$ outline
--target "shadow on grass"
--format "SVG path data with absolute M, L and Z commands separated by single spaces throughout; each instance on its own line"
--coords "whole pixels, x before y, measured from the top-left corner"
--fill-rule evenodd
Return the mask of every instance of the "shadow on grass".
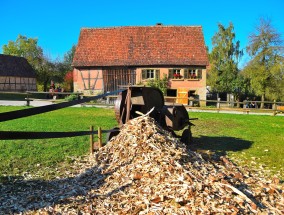
M 214 154 L 218 157 L 223 156 L 227 154 L 227 152 L 232 151 L 232 152 L 241 151 L 245 149 L 249 149 L 253 143 L 252 141 L 249 141 L 233 137 L 222 136 L 220 137 L 201 136 L 197 138 L 194 138 L 193 143 L 188 147 L 192 150 L 200 152 L 209 150 L 210 152 Z

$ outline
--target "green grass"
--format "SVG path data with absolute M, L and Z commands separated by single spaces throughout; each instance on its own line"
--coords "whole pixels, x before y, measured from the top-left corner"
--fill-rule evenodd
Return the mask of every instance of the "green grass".
M 192 149 L 203 152 L 209 150 L 211 154 L 223 155 L 227 155 L 237 164 L 254 168 L 262 168 L 271 171 L 267 173 L 274 176 L 280 172 L 282 180 L 284 179 L 284 152 L 284 117 L 274 116 L 249 115 L 243 114 L 238 115 L 234 114 L 208 113 L 194 113 L 190 112 L 190 117 L 198 117 L 199 119 L 193 122 L 196 126 L 192 127 L 194 140 L 191 146 Z M 73 165 L 69 164 L 71 156 L 79 156 L 89 154 L 89 136 L 83 136 L 83 137 L 47 139 L 41 140 L 14 140 L 6 141 L 0 140 L 0 176 L 15 176 L 20 175 L 25 172 L 35 172 L 46 167 L 56 167 L 62 165 Z M 87 131 L 92 124 L 95 128 L 99 126 L 103 129 L 109 129 L 117 125 L 113 109 L 91 108 L 83 107 L 81 108 L 68 108 L 34 116 L 0 123 L 0 130 L 21 131 Z M 28 107 L 0 107 L 0 112 L 5 112 Z
M 89 136 L 83 136 L 79 137 L 32 140 L 0 140 L 0 175 L 13 175 L 28 171 L 33 172 L 40 168 L 55 166 L 64 161 L 69 156 L 80 156 L 88 153 L 89 147 Z M 6 131 L 88 131 L 93 124 L 95 130 L 99 125 L 103 130 L 112 128 L 117 125 L 115 119 L 113 110 L 94 108 L 66 108 L 60 110 L 19 119 L 3 122 L 0 123 L 0 130 Z M 5 112 L 24 108 L 26 107 L 0 107 L 0 112 Z
M 200 119 L 194 122 L 195 125 L 192 129 L 194 141 L 192 148 L 198 150 L 208 150 L 219 155 L 226 155 L 240 165 L 258 169 L 266 169 L 268 175 L 280 174 L 283 180 L 284 178 L 284 117 L 276 116 L 253 115 L 239 114 L 202 113 L 190 113 L 190 117 L 197 117 Z

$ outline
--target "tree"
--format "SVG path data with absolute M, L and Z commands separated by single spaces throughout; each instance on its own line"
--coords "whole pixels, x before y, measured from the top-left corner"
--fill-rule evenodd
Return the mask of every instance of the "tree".
M 64 56 L 63 64 L 65 65 L 67 70 L 70 71 L 72 70 L 72 64 L 76 49 L 76 45 L 73 45 L 71 48 Z
M 40 65 L 37 69 L 37 82 L 43 85 L 43 91 L 48 91 L 48 86 L 50 83 L 52 79 L 54 71 L 55 71 L 55 64 L 51 63 L 47 57 L 43 57 L 41 60 Z
M 28 38 L 26 36 L 18 35 L 18 37 L 15 42 L 13 41 L 9 41 L 7 45 L 3 45 L 2 50 L 3 48 L 3 54 L 17 56 L 26 58 L 27 60 L 36 71 L 40 66 L 40 64 L 43 58 L 43 52 L 42 48 L 38 45 L 38 39 Z
M 212 41 L 213 48 L 209 56 L 210 64 L 210 68 L 208 74 L 208 86 L 209 84 L 214 91 L 219 92 L 236 93 L 236 82 L 238 75 L 238 64 L 241 57 L 243 53 L 240 49 L 240 41 L 234 42 L 235 38 L 234 27 L 230 22 L 229 27 L 225 28 L 222 24 L 218 24 L 218 32 L 213 36 Z
M 64 88 L 69 91 L 73 91 L 73 71 L 72 64 L 76 49 L 76 45 L 73 45 L 69 51 L 64 55 L 63 63 L 62 63 L 58 65 L 63 75 L 64 73 Z
M 256 32 L 251 33 L 249 36 L 249 43 L 247 47 L 247 51 L 251 59 L 246 66 L 243 71 L 245 76 L 249 78 L 251 86 L 255 94 L 261 96 L 261 108 L 265 107 L 263 101 L 268 97 L 271 99 L 278 99 L 281 94 L 281 89 L 278 87 L 283 87 L 283 42 L 280 35 L 277 30 L 273 28 L 271 24 L 271 20 L 267 19 L 260 18 L 260 21 L 255 30 Z
M 64 82 L 66 90 L 71 91 L 75 90 L 73 88 L 73 80 L 74 82 L 73 75 L 73 71 L 68 71 L 70 72 L 67 72 L 64 78 Z

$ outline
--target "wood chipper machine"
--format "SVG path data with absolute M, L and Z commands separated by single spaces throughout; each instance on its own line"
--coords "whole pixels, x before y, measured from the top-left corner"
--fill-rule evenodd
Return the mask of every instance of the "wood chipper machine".
M 191 127 L 193 124 L 189 121 L 197 118 L 192 118 L 190 119 L 185 107 L 181 104 L 165 105 L 164 97 L 162 93 L 158 88 L 148 87 L 135 86 L 131 86 L 119 94 L 117 99 L 115 102 L 115 113 L 117 122 L 121 125 L 125 123 L 130 120 L 139 116 L 139 112 L 144 114 L 148 113 L 154 106 L 154 109 L 149 116 L 155 119 L 155 120 L 162 128 L 171 132 L 175 136 L 181 139 L 185 144 L 190 144 L 192 137 L 191 131 Z M 109 133 L 108 141 L 114 136 L 118 134 L 120 130 Z M 183 130 L 181 137 L 177 135 L 174 131 L 179 131 Z

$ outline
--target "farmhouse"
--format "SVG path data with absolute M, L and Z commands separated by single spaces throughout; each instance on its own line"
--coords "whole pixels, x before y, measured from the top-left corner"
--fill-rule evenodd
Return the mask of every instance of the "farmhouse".
M 202 26 L 165 26 L 161 24 L 156 24 L 158 25 L 145 27 L 140 26 L 103 28 L 85 28 L 81 29 L 78 43 L 73 61 L 74 73 L 74 91 L 95 94 L 103 92 L 117 90 L 121 86 L 130 84 L 135 85 L 140 84 L 144 85 L 148 80 L 162 78 L 165 76 L 169 79 L 167 95 L 172 96 L 184 97 L 186 102 L 188 97 L 193 96 L 197 96 L 201 99 L 206 99 L 206 68 L 208 64 L 208 58 L 202 30 Z
M 37 89 L 36 84 L 36 76 L 35 72 L 31 66 L 25 58 L 7 55 L 0 54 L 0 91 L 14 91 L 18 92 L 30 90 L 35 90 Z

